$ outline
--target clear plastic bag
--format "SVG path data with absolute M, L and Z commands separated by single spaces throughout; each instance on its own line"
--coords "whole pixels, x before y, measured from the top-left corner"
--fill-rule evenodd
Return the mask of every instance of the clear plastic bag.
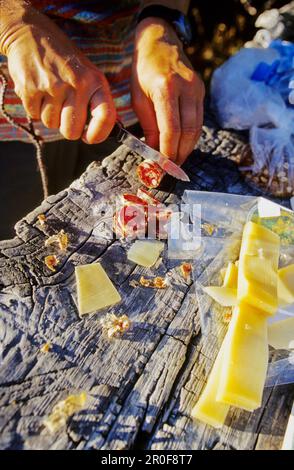
M 231 312 L 231 307 L 222 307 L 205 292 L 204 287 L 222 285 L 221 269 L 227 267 L 229 262 L 234 262 L 238 259 L 244 223 L 249 220 L 258 221 L 278 234 L 281 240 L 280 268 L 294 263 L 294 212 L 271 202 L 263 198 L 240 196 L 218 193 L 206 193 L 195 191 L 185 191 L 183 200 L 190 205 L 195 204 L 201 204 L 202 210 L 201 225 L 202 229 L 201 250 L 193 266 L 193 275 L 200 316 L 202 334 L 205 347 L 210 353 L 210 358 L 204 358 L 207 372 L 211 369 L 211 360 L 215 359 L 226 333 Z M 294 383 L 294 351 L 288 350 L 276 350 L 271 347 L 271 353 L 266 386 L 278 385 L 288 383 Z M 277 313 L 269 322 L 275 322 L 288 317 L 294 316 L 294 304 L 289 308 L 280 308 Z M 207 234 L 207 227 L 214 227 L 213 231 Z
M 245 160 L 241 168 L 252 181 L 257 185 L 277 196 L 290 196 L 294 194 L 294 108 L 292 104 L 292 83 L 294 79 L 294 44 L 275 41 L 271 47 L 265 49 L 249 48 L 244 48 L 214 72 L 211 85 L 212 105 L 222 127 L 239 130 L 250 129 L 250 143 L 252 155 L 244 154 Z

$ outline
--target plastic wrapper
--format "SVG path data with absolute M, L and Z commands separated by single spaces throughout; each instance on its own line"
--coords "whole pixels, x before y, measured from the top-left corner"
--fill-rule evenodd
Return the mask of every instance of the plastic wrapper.
M 253 184 L 277 196 L 290 196 L 294 194 L 294 110 L 293 103 L 294 59 L 294 44 L 275 41 L 267 49 L 247 48 L 243 49 L 215 71 L 211 82 L 212 105 L 223 128 L 250 131 L 250 151 L 244 153 L 241 164 L 241 168 Z
M 244 224 L 248 221 L 258 222 L 280 235 L 281 245 L 279 266 L 283 267 L 294 263 L 294 212 L 262 198 L 240 196 L 218 193 L 207 193 L 195 191 L 185 191 L 183 200 L 188 203 L 190 208 L 194 204 L 201 204 L 201 247 L 193 264 L 193 277 L 200 316 L 202 336 L 206 350 L 213 351 L 215 359 L 226 333 L 231 312 L 231 307 L 223 307 L 216 302 L 202 289 L 208 286 L 221 286 L 223 281 L 221 273 L 222 269 L 227 267 L 228 263 L 238 261 Z M 289 383 L 294 383 L 294 350 L 277 350 L 270 347 L 270 360 L 266 386 L 270 386 Z M 294 304 L 279 309 L 275 316 L 269 319 L 269 323 L 294 316 Z M 212 365 L 211 360 L 204 357 L 206 372 L 210 371 Z

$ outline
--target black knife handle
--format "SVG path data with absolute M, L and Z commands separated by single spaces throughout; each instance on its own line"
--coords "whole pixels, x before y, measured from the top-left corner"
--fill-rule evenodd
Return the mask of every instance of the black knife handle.
M 117 120 L 109 136 L 110 137 L 114 138 L 118 143 L 123 142 L 124 131 L 121 123 Z

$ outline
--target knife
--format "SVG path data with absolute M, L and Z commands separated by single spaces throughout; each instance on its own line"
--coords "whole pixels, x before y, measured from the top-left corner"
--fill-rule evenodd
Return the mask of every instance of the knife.
M 111 133 L 111 137 L 112 136 L 120 143 L 122 143 L 137 153 L 145 159 L 151 160 L 157 163 L 164 171 L 177 179 L 184 181 L 189 182 L 190 180 L 188 176 L 183 169 L 176 164 L 167 157 L 166 157 L 140 140 L 124 128 L 122 124 L 118 121 L 117 121 Z

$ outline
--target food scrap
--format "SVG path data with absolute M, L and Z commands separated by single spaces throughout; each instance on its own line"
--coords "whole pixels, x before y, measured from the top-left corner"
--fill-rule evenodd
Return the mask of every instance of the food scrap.
M 232 317 L 232 310 L 228 312 L 225 312 L 223 315 L 223 322 L 225 323 L 229 323 L 231 321 Z
M 68 245 L 68 235 L 63 231 L 65 230 L 61 230 L 58 234 L 55 234 L 49 237 L 45 242 L 45 247 L 47 247 L 51 245 L 58 245 L 58 246 L 61 251 L 65 251 L 67 249 Z
M 41 352 L 45 354 L 49 352 L 51 348 L 51 344 L 52 343 L 48 342 L 44 344 L 40 349 Z
M 211 224 L 207 223 L 203 223 L 201 226 L 204 231 L 209 235 L 212 235 L 215 229 L 215 226 Z
M 158 187 L 164 175 L 164 171 L 161 168 L 157 163 L 150 160 L 145 160 L 139 164 L 137 168 L 137 174 L 140 181 L 143 185 L 150 189 L 153 189 Z
M 144 236 L 146 232 L 147 220 L 147 211 L 143 205 L 125 205 L 120 209 L 118 210 L 114 216 L 113 230 L 116 235 L 123 238 L 132 238 L 142 236 Z
M 137 195 L 127 193 L 120 196 L 122 207 L 119 208 L 114 215 L 113 222 L 113 230 L 116 235 L 121 238 L 136 238 L 143 237 L 147 234 L 149 238 L 167 238 L 167 226 L 172 212 L 165 206 L 156 202 L 152 201 L 153 196 L 146 191 L 145 193 L 144 199 Z M 143 189 L 141 193 L 143 194 Z
M 139 188 L 137 191 L 137 195 L 140 199 L 144 201 L 150 205 L 159 206 L 163 206 L 164 204 L 162 203 L 148 191 L 143 188 Z
M 83 409 L 86 402 L 87 396 L 85 392 L 75 395 L 69 395 L 66 399 L 59 402 L 54 406 L 52 412 L 49 417 L 45 419 L 43 423 L 48 430 L 52 434 L 56 432 L 60 429 L 65 426 L 68 419 L 70 417 L 75 413 Z
M 118 316 L 112 313 L 110 313 L 100 320 L 103 330 L 109 339 L 121 337 L 126 331 L 130 328 L 131 324 L 129 317 L 126 315 Z
M 147 202 L 142 198 L 138 195 L 131 194 L 129 193 L 125 193 L 120 196 L 121 200 L 123 205 L 148 205 L 148 202 Z
M 45 214 L 39 214 L 37 217 L 38 221 L 40 225 L 41 226 L 43 227 L 44 226 L 46 222 L 46 218 Z
M 147 279 L 143 276 L 142 275 L 139 281 L 139 284 L 144 287 L 150 288 L 161 289 L 168 287 L 168 283 L 167 280 L 161 277 L 156 277 L 152 279 Z
M 53 272 L 56 272 L 56 267 L 60 262 L 60 260 L 55 256 L 57 255 L 49 255 L 47 256 L 46 256 L 44 261 L 46 266 Z
M 185 280 L 189 280 L 192 272 L 192 267 L 191 263 L 185 262 L 181 264 L 180 269 L 181 274 Z
M 134 279 L 133 279 L 129 282 L 129 286 L 135 288 L 139 287 L 140 285 L 138 281 Z

